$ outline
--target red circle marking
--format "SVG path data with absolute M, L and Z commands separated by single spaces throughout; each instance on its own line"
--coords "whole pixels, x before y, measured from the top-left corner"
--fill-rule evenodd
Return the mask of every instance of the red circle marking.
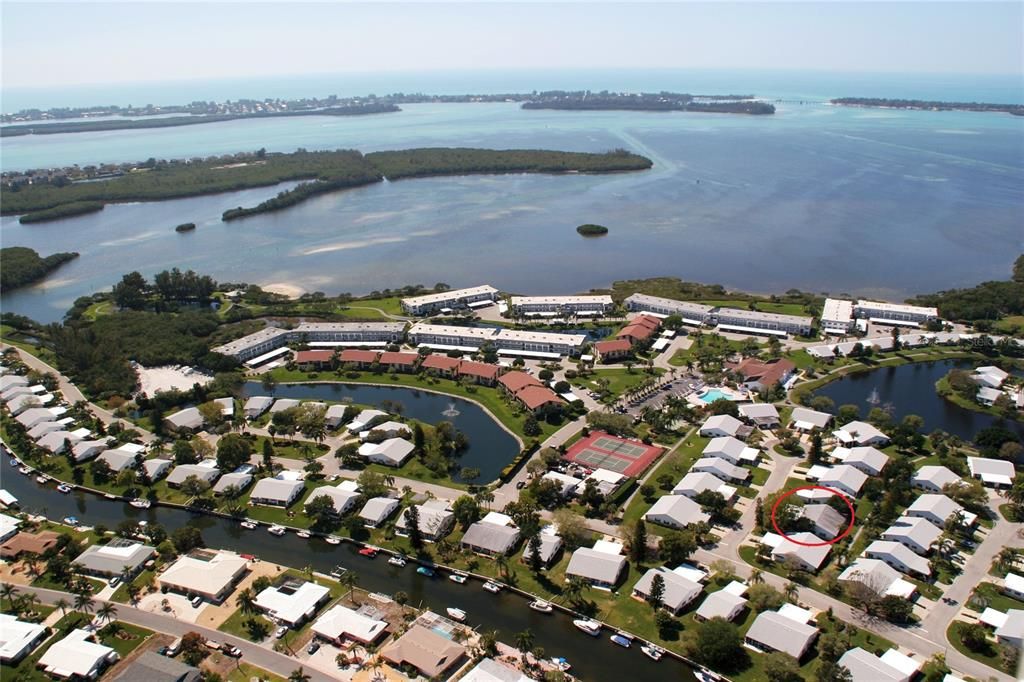
M 808 485 L 795 488 L 785 492 L 774 504 L 771 511 L 771 520 L 774 530 L 789 541 L 798 545 L 813 547 L 831 545 L 845 538 L 853 529 L 855 522 L 855 512 L 853 504 L 847 496 L 837 489 L 818 485 Z M 801 490 L 823 490 L 839 497 L 843 500 L 850 512 L 850 522 L 844 531 L 831 540 L 814 543 L 809 543 L 798 541 L 792 538 L 779 528 L 776 518 L 776 512 L 782 502 L 787 498 Z

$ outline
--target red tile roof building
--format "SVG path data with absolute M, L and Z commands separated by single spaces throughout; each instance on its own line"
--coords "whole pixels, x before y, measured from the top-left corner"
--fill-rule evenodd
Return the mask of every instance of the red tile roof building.
M 542 386 L 541 382 L 525 372 L 519 371 L 511 371 L 499 377 L 498 381 L 509 393 L 516 394 L 522 389 L 528 386 Z
M 449 357 L 445 355 L 433 354 L 425 356 L 420 366 L 424 369 L 430 369 L 446 375 L 451 375 L 460 365 L 462 359 Z
M 765 362 L 755 358 L 748 358 L 731 368 L 744 377 L 744 384 L 749 388 L 756 390 L 763 390 L 771 388 L 778 383 L 786 380 L 795 371 L 796 367 L 794 363 L 786 359 L 782 358 Z
M 334 352 L 330 350 L 306 350 L 295 353 L 295 363 L 299 365 L 305 365 L 309 364 L 320 365 L 327 364 L 331 362 Z
M 617 333 L 616 338 L 626 339 L 635 344 L 651 337 L 660 328 L 661 324 L 660 319 L 647 315 L 641 315 L 632 319 L 629 324 Z
M 459 376 L 471 377 L 479 383 L 493 384 L 498 377 L 500 368 L 493 364 L 470 361 L 462 361 L 459 366 L 457 372 Z
M 351 349 L 341 351 L 340 360 L 343 363 L 354 363 L 362 365 L 370 365 L 377 361 L 380 352 L 375 351 Z
M 523 388 L 515 394 L 516 399 L 520 401 L 527 409 L 534 412 L 550 404 L 562 405 L 564 401 L 555 393 L 547 387 L 530 385 Z
M 633 347 L 629 340 L 623 338 L 597 342 L 593 344 L 593 350 L 597 357 L 597 361 L 610 361 L 615 359 L 629 356 Z
M 395 367 L 410 368 L 414 367 L 419 359 L 419 355 L 415 353 L 405 352 L 383 352 L 379 359 L 379 364 L 391 367 Z

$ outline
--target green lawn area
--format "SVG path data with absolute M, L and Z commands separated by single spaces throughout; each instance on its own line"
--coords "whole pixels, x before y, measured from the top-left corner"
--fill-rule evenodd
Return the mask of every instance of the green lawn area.
M 664 456 L 648 480 L 655 488 L 654 497 L 648 502 L 640 495 L 635 495 L 624 513 L 622 523 L 624 525 L 634 522 L 642 516 L 653 504 L 657 499 L 671 492 L 662 489 L 657 483 L 657 479 L 664 474 L 671 476 L 674 484 L 678 482 L 700 456 L 710 439 L 697 436 L 694 428 L 678 447 Z M 649 532 L 659 533 L 659 527 L 652 524 L 648 527 Z
M 994 326 L 994 331 L 1005 334 L 1015 334 L 1024 330 L 1024 316 L 1006 316 L 996 322 Z
M 804 316 L 808 315 L 802 304 L 794 303 L 777 303 L 766 301 L 757 301 L 755 305 L 757 310 L 763 312 L 791 315 Z M 696 303 L 718 307 L 735 308 L 744 310 L 749 309 L 749 304 L 747 300 L 713 300 L 706 300 L 696 301 Z
M 46 348 L 42 348 L 32 343 L 25 339 L 23 334 L 9 325 L 0 325 L 0 341 L 17 347 L 25 351 L 51 365 L 56 365 L 56 356 L 52 351 Z
M 268 636 L 274 632 L 276 626 L 273 622 L 261 615 L 244 615 L 240 610 L 236 610 L 233 614 L 218 627 L 218 630 L 238 637 L 246 640 L 258 642 L 263 640 L 263 638 L 254 638 L 248 627 L 244 625 L 252 619 L 257 623 L 262 625 L 262 629 L 266 632 Z
M 142 589 L 149 584 L 155 579 L 156 571 L 152 569 L 147 569 L 140 572 L 131 583 Z M 122 582 L 111 596 L 111 600 L 114 601 L 127 604 L 129 601 L 129 597 L 127 589 L 129 583 Z
M 770 471 L 761 467 L 754 466 L 756 467 L 746 467 L 751 473 L 751 485 L 758 486 L 763 486 L 767 481 L 770 475 Z
M 742 349 L 744 341 L 728 339 L 722 335 L 712 332 L 704 332 L 700 337 L 700 347 L 709 348 L 724 354 L 738 352 Z M 694 341 L 688 348 L 677 350 L 669 362 L 674 366 L 685 366 L 687 362 L 697 362 L 698 341 Z
M 123 658 L 133 651 L 147 639 L 154 634 L 153 631 L 129 624 L 116 621 L 114 622 L 121 627 L 121 635 L 107 635 L 100 638 L 103 644 L 112 648 Z
M 320 373 L 315 380 L 307 373 L 298 370 L 290 371 L 284 368 L 272 370 L 272 374 L 279 383 L 293 382 L 297 383 L 315 381 L 335 381 L 341 383 L 373 383 L 387 385 L 406 386 L 455 396 L 478 402 L 487 409 L 506 427 L 521 438 L 527 440 L 532 439 L 523 432 L 523 425 L 527 417 L 522 408 L 506 399 L 499 389 L 472 385 L 463 386 L 449 379 L 430 377 L 419 374 L 375 374 L 368 372 L 357 372 L 353 379 L 348 373 L 337 375 Z M 562 426 L 539 421 L 542 433 L 535 437 L 542 441 Z
M 264 441 L 271 441 L 275 456 L 302 461 L 306 460 L 305 455 L 307 451 L 316 458 L 330 451 L 328 446 L 318 446 L 315 442 L 280 438 L 275 441 L 265 436 L 256 436 L 253 446 L 254 453 L 261 453 Z
M 994 642 L 989 641 L 988 646 L 985 650 L 978 652 L 972 651 L 965 646 L 961 640 L 960 635 L 960 631 L 964 624 L 962 621 L 954 621 L 947 630 L 947 637 L 949 641 L 958 651 L 966 656 L 1000 671 L 1007 672 L 1002 666 L 998 650 Z
M 991 607 L 1004 613 L 1011 609 L 1019 610 L 1024 609 L 1024 602 L 1015 599 L 1004 594 L 998 586 L 989 582 L 981 582 L 976 587 L 971 596 L 965 603 L 976 610 L 983 611 L 985 606 Z M 976 598 L 984 600 L 984 605 L 973 600 Z
M 596 390 L 598 387 L 597 380 L 602 378 L 608 381 L 608 389 L 613 398 L 617 398 L 629 390 L 635 388 L 643 383 L 663 374 L 664 370 L 655 367 L 653 374 L 648 372 L 644 369 L 635 367 L 631 370 L 625 369 L 596 369 L 590 374 L 584 377 L 579 377 L 571 381 L 573 386 Z
M 231 673 L 227 677 L 227 682 L 252 682 L 254 679 L 263 682 L 285 682 L 285 678 L 279 676 L 247 663 L 240 663 L 237 668 L 232 669 Z

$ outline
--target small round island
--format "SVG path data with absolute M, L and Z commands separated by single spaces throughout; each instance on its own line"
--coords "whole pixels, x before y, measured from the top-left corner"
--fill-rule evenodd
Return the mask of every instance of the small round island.
M 607 227 L 595 224 L 583 224 L 576 228 L 577 233 L 585 237 L 595 237 L 607 235 L 609 231 Z

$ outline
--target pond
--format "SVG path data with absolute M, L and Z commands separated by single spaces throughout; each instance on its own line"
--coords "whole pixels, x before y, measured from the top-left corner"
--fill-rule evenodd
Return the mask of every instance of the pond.
M 348 402 L 379 407 L 387 401 L 403 405 L 402 415 L 430 424 L 448 420 L 468 437 L 469 445 L 458 459 L 458 469 L 465 467 L 480 469 L 480 476 L 475 482 L 482 483 L 496 480 L 502 469 L 511 462 L 520 450 L 517 440 L 476 403 L 460 398 L 428 392 L 416 388 L 337 383 L 287 384 L 278 385 L 273 397 L 336 402 Z M 261 382 L 246 382 L 243 391 L 243 397 L 268 394 Z M 458 470 L 452 476 L 454 481 L 465 482 L 458 475 Z
M 965 360 L 948 360 L 888 367 L 852 374 L 822 387 L 814 394 L 831 398 L 838 407 L 844 404 L 853 404 L 859 407 L 863 418 L 874 406 L 891 408 L 892 417 L 898 421 L 908 414 L 916 414 L 924 419 L 924 433 L 939 429 L 971 441 L 978 432 L 1001 420 L 991 415 L 964 409 L 940 397 L 935 390 L 935 384 L 953 368 L 970 369 L 976 364 Z M 1024 440 L 1024 424 L 1007 421 L 1006 426 Z

